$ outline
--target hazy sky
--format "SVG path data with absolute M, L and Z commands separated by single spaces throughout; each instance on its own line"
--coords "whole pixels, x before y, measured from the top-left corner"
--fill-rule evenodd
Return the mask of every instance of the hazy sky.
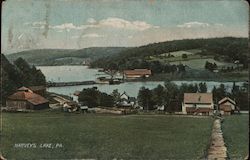
M 3 5 L 2 36 L 2 52 L 11 52 L 29 49 L 46 48 L 73 48 L 77 49 L 95 46 L 137 46 L 155 42 L 187 38 L 194 38 L 221 37 L 225 36 L 244 37 L 248 37 L 248 4 L 242 0 L 7 0 Z

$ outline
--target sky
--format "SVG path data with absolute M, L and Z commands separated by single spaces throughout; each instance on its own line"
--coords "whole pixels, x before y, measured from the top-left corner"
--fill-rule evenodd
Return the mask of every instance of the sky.
M 151 43 L 182 39 L 221 37 L 231 36 L 232 37 L 248 37 L 248 5 L 246 1 L 242 0 L 7 0 L 2 7 L 2 53 L 10 53 L 24 50 L 48 48 L 69 49 L 78 49 L 90 47 L 121 46 L 139 46 Z

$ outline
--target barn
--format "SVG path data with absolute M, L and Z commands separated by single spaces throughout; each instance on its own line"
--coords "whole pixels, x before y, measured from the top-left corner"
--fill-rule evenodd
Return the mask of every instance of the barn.
M 7 109 L 22 110 L 37 110 L 49 108 L 49 101 L 43 97 L 35 93 L 31 90 L 30 89 L 25 87 L 22 87 L 18 89 L 17 92 L 16 92 L 8 97 L 6 101 L 6 105 Z
M 151 76 L 152 73 L 151 70 L 147 69 L 135 69 L 131 70 L 124 70 L 124 78 L 127 79 L 131 79 L 142 78 L 146 78 L 150 76 Z

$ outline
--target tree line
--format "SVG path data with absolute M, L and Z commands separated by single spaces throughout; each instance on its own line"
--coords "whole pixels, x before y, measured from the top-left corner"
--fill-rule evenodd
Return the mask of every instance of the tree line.
M 153 61 L 148 61 L 144 59 L 130 59 L 129 61 L 125 61 L 121 60 L 122 61 L 118 63 L 118 62 L 109 61 L 109 59 L 107 59 L 101 60 L 101 59 L 91 63 L 91 67 L 95 68 L 96 67 L 100 67 L 104 69 L 104 70 L 113 71 L 120 71 L 132 69 L 149 69 L 154 73 L 172 73 L 179 72 L 177 73 L 185 72 L 186 70 L 184 65 L 182 64 L 174 65 L 176 64 L 170 65 L 172 64 L 164 64 L 157 60 Z
M 184 83 L 179 86 L 172 82 L 165 82 L 164 85 L 159 85 L 153 89 L 149 89 L 145 87 L 140 88 L 137 98 L 137 103 L 138 101 L 139 106 L 142 106 L 144 110 L 154 110 L 158 106 L 162 106 L 162 105 L 166 106 L 166 111 L 168 112 L 181 111 L 181 107 L 184 97 L 184 93 L 207 93 L 207 86 L 205 82 L 190 84 Z M 117 89 L 110 94 L 105 93 L 98 90 L 96 86 L 92 88 L 83 89 L 80 93 L 78 98 L 79 102 L 83 103 L 90 107 L 96 107 L 100 106 L 111 107 L 115 106 L 116 103 L 120 101 L 120 94 Z M 238 86 L 234 83 L 231 91 L 227 90 L 224 84 L 222 84 L 218 87 L 214 87 L 212 91 L 214 103 L 217 104 L 219 100 L 227 96 L 236 101 L 237 105 L 239 106 L 241 110 L 248 110 L 248 97 L 247 89 L 248 87 L 246 83 L 242 86 Z
M 143 87 L 139 90 L 138 96 L 137 98 L 139 105 L 144 107 L 142 108 L 145 110 L 154 110 L 156 105 L 157 106 L 163 106 L 161 105 L 167 106 L 167 111 L 171 112 L 172 111 L 181 111 L 181 104 L 183 100 L 184 96 L 184 93 L 195 93 L 197 92 L 202 93 L 206 93 L 207 91 L 207 87 L 206 83 L 192 84 L 188 84 L 184 83 L 180 86 L 178 87 L 175 83 L 171 82 L 165 82 L 164 86 L 160 85 L 159 85 L 155 88 L 151 90 L 147 88 Z

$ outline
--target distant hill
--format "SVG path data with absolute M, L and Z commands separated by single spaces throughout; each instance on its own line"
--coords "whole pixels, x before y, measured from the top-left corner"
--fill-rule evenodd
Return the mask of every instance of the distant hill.
M 15 53 L 7 55 L 7 57 L 11 62 L 19 57 L 24 58 L 28 63 L 36 65 L 73 65 L 80 64 L 87 59 L 90 60 L 92 67 L 105 67 L 112 62 L 112 63 L 116 63 L 119 67 L 120 70 L 128 67 L 126 66 L 131 66 L 132 63 L 137 64 L 136 60 L 147 60 L 148 58 L 170 53 L 183 53 L 189 50 L 199 50 L 199 55 L 213 57 L 217 60 L 225 62 L 233 62 L 237 60 L 246 67 L 248 62 L 247 63 L 248 53 L 248 38 L 240 38 L 226 37 L 224 38 L 196 39 L 191 39 L 177 40 L 155 43 L 137 47 L 95 47 L 76 50 L 74 49 L 46 49 L 32 50 Z
M 87 58 L 92 60 L 97 60 L 97 59 L 115 55 L 116 54 L 128 49 L 129 48 L 121 47 L 91 47 L 93 48 L 78 49 L 80 50 L 70 49 L 43 49 L 31 50 L 14 53 L 5 56 L 11 61 L 15 60 L 19 57 L 21 57 L 27 61 L 29 63 L 33 65 L 63 65 L 74 64 L 78 64 L 82 61 Z
M 189 39 L 169 41 L 165 42 L 155 43 L 143 46 L 131 48 L 123 51 L 116 55 L 112 57 L 99 59 L 95 61 L 90 65 L 93 67 L 106 67 L 109 63 L 114 63 L 118 66 L 120 70 L 127 68 L 129 66 L 137 65 L 138 67 L 138 62 L 148 61 L 152 57 L 159 56 L 163 54 L 180 51 L 194 50 L 200 50 L 200 53 L 196 53 L 202 56 L 211 56 L 215 58 L 213 59 L 219 60 L 225 62 L 233 62 L 237 60 L 246 67 L 248 63 L 248 38 L 242 38 L 224 37 L 226 38 L 221 38 L 199 39 Z

